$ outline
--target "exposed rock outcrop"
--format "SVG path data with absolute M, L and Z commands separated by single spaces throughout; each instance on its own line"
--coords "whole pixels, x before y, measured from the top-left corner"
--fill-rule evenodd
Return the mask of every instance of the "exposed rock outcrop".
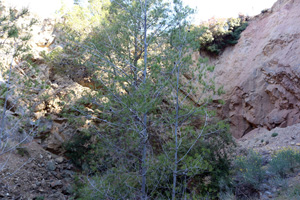
M 85 93 L 92 93 L 86 80 L 87 75 L 86 70 L 75 70 L 70 66 L 66 66 L 71 69 L 68 71 L 75 71 L 76 76 L 69 76 L 65 73 L 59 74 L 54 72 L 53 67 L 47 63 L 42 54 L 46 54 L 57 48 L 62 48 L 56 39 L 59 34 L 56 32 L 55 25 L 60 19 L 43 19 L 30 14 L 19 18 L 16 22 L 20 28 L 34 20 L 36 22 L 28 31 L 32 36 L 27 44 L 30 48 L 30 55 L 22 57 L 16 57 L 12 62 L 12 57 L 7 55 L 0 58 L 0 93 L 0 101 L 5 102 L 5 98 L 7 97 L 7 101 L 6 105 L 5 132 L 10 142 L 17 145 L 21 142 L 29 142 L 34 138 L 40 140 L 39 144 L 45 149 L 53 153 L 58 154 L 63 152 L 62 144 L 70 139 L 75 132 L 77 127 L 70 128 L 67 120 L 61 117 L 63 107 L 72 107 Z M 13 76 L 11 76 L 8 86 L 10 91 L 8 97 L 6 92 L 10 63 Z M 6 9 L 5 12 L 8 12 L 8 7 L 4 4 Z M 0 48 L 0 53 L 6 49 Z M 2 115 L 3 109 L 0 109 Z M 12 47 L 8 46 L 9 50 Z
M 1 181 L 0 186 L 0 199 L 47 199 L 51 200 L 64 199 L 70 199 L 71 197 L 73 180 L 75 172 L 71 170 L 75 169 L 73 165 L 67 161 L 64 157 L 59 157 L 44 150 L 36 141 L 32 141 L 8 154 L 2 154 L 0 158 L 1 167 L 0 178 Z
M 225 50 L 219 58 L 210 60 L 216 67 L 215 73 L 217 85 L 223 85 L 226 92 L 224 96 L 226 103 L 223 107 L 223 115 L 230 120 L 233 135 L 238 139 L 252 130 L 261 127 L 272 129 L 276 127 L 286 127 L 300 122 L 300 53 L 300 1 L 292 0 L 278 0 L 270 10 L 255 17 L 251 20 L 247 29 L 243 32 L 238 44 Z

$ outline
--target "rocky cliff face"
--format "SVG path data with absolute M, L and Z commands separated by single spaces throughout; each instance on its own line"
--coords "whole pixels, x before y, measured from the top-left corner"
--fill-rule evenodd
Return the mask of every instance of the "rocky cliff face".
M 216 67 L 215 76 L 218 85 L 223 85 L 226 92 L 225 97 L 226 103 L 222 109 L 222 114 L 230 120 L 233 134 L 237 139 L 257 128 L 263 127 L 270 130 L 276 127 L 286 127 L 300 122 L 300 53 L 300 1 L 296 0 L 278 0 L 271 9 L 266 12 L 255 17 L 251 20 L 247 29 L 243 32 L 238 44 L 233 47 L 227 48 L 219 58 L 210 60 Z

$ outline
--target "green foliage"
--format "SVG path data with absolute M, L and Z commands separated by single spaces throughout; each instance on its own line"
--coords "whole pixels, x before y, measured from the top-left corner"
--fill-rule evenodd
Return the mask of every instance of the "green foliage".
M 277 198 L 274 199 L 278 200 L 298 200 L 300 197 L 300 185 L 297 183 L 290 185 L 280 190 L 279 195 Z
M 204 59 L 194 63 L 189 53 L 191 49 L 199 48 L 199 43 L 194 36 L 200 36 L 203 30 L 198 28 L 188 29 L 186 18 L 192 11 L 188 7 L 183 7 L 180 1 L 168 2 L 156 0 L 149 0 L 146 7 L 143 1 L 127 1 L 117 0 L 111 2 L 104 11 L 108 13 L 102 16 L 99 24 L 95 26 L 88 24 L 78 24 L 78 27 L 88 25 L 81 34 L 72 24 L 66 23 L 60 27 L 68 33 L 63 40 L 66 44 L 62 52 L 53 52 L 45 56 L 52 63 L 58 63 L 57 68 L 62 60 L 60 55 L 64 54 L 70 57 L 73 63 L 77 63 L 91 70 L 94 77 L 93 82 L 101 82 L 102 86 L 85 95 L 71 106 L 66 106 L 62 115 L 69 118 L 69 123 L 81 131 L 65 146 L 68 156 L 91 176 L 80 190 L 80 199 L 141 199 L 142 169 L 146 169 L 146 177 L 147 197 L 155 199 L 169 199 L 172 195 L 173 180 L 175 167 L 178 167 L 176 177 L 176 195 L 180 200 L 186 193 L 195 199 L 205 196 L 209 193 L 211 197 L 216 197 L 219 190 L 219 181 L 228 182 L 231 152 L 233 143 L 226 124 L 213 119 L 213 111 L 209 111 L 206 106 L 211 98 L 201 99 L 197 102 L 190 101 L 192 94 L 197 90 L 192 83 L 197 82 L 202 85 L 201 91 L 213 94 L 222 93 L 222 89 L 217 91 L 213 81 L 206 78 L 208 73 L 213 71 L 214 67 L 208 66 Z M 189 82 L 184 82 L 181 78 L 181 74 L 191 72 Z M 144 9 L 147 9 L 147 32 L 144 27 L 143 21 Z M 91 15 L 94 10 L 89 10 L 81 16 Z M 173 159 L 177 153 L 179 161 L 174 163 Z M 196 64 L 194 70 L 189 69 L 192 64 Z M 64 72 L 70 66 L 62 66 Z M 70 20 L 73 13 L 65 17 Z M 202 105 L 196 108 L 194 104 Z M 85 121 L 92 121 L 86 125 Z M 174 130 L 178 131 L 176 135 Z
M 19 79 L 21 75 L 14 70 L 19 69 L 20 65 L 16 68 L 13 65 L 14 62 L 19 62 L 23 56 L 29 52 L 30 48 L 28 42 L 31 37 L 30 29 L 36 22 L 36 20 L 32 20 L 27 22 L 20 22 L 22 18 L 29 15 L 28 9 L 23 9 L 19 11 L 15 9 L 11 8 L 5 8 L 1 3 L 0 6 L 1 14 L 0 19 L 0 34 L 1 42 L 0 49 L 2 57 L 1 65 L 5 66 L 1 70 L 0 74 L 1 78 L 5 79 L 5 84 L 1 85 L 1 92 L 0 90 L 1 98 L 0 103 L 3 108 L 2 119 L 1 117 L 0 140 L 1 146 L 6 146 L 1 142 L 7 142 L 8 137 L 12 139 L 14 136 L 15 129 L 19 129 L 19 124 L 16 124 L 16 126 L 10 127 L 7 126 L 6 119 L 9 120 L 9 119 L 6 115 L 6 110 L 11 110 L 13 111 L 17 109 L 26 111 L 19 116 L 21 124 L 22 123 L 29 118 L 24 117 L 29 114 L 26 110 L 24 101 L 26 101 L 24 97 L 28 94 L 27 91 L 31 89 L 29 89 L 26 84 L 22 85 L 23 81 L 22 79 Z M 14 95 L 14 99 L 13 105 L 8 106 L 7 100 L 10 95 Z M 20 148 L 16 151 L 22 155 L 26 155 L 26 151 Z M 18 109 L 15 105 L 23 108 Z M 29 77 L 27 76 L 25 77 L 29 80 Z M 17 97 L 16 94 L 20 94 Z M 32 79 L 31 75 L 30 79 Z M 23 102 L 19 104 L 23 100 Z
M 230 18 L 226 20 L 222 19 L 217 20 L 217 19 L 212 18 L 206 23 L 201 24 L 200 26 L 202 26 L 205 31 L 204 32 L 199 38 L 200 44 L 200 50 L 204 51 L 210 54 L 211 55 L 218 55 L 228 46 L 235 45 L 238 41 L 242 32 L 245 30 L 248 25 L 249 24 L 243 20 L 245 19 L 239 18 Z
M 299 200 L 300 196 L 300 185 L 295 185 L 294 188 L 293 186 L 290 194 L 290 197 L 294 198 L 298 198 Z
M 8 38 L 18 38 L 20 35 L 20 31 L 23 29 L 21 29 L 17 26 L 15 22 L 20 18 L 28 14 L 28 9 L 24 9 L 19 12 L 11 8 L 9 10 L 9 14 L 7 15 L 2 15 L 0 19 L 1 25 L 0 27 L 2 38 L 4 35 Z M 11 23 L 6 23 L 9 21 Z M 6 35 L 4 34 L 8 34 Z M 5 25 L 2 25 L 3 24 Z
M 138 139 L 133 137 L 129 138 L 119 135 L 117 139 L 115 133 L 111 132 L 105 136 L 98 137 L 97 141 L 91 145 L 87 145 L 90 149 L 85 148 L 80 155 L 73 152 L 72 157 L 69 148 L 68 153 L 69 157 L 84 160 L 88 166 L 89 172 L 97 174 L 83 186 L 79 187 L 80 199 L 93 199 L 97 198 L 102 199 L 108 194 L 115 199 L 119 199 L 125 197 L 130 199 L 137 196 L 139 175 L 136 170 L 137 166 L 138 150 L 139 145 L 134 143 Z M 233 151 L 234 144 L 231 136 L 228 130 L 228 125 L 220 122 L 216 125 L 211 125 L 209 129 L 214 130 L 218 130 L 218 133 L 207 136 L 198 140 L 195 145 L 189 153 L 185 155 L 195 138 L 199 132 L 194 132 L 192 127 L 185 127 L 185 131 L 189 130 L 192 134 L 182 137 L 179 157 L 183 158 L 179 165 L 178 184 L 178 191 L 187 190 L 192 195 L 199 198 L 203 197 L 209 193 L 211 197 L 216 197 L 220 189 L 219 185 L 222 181 L 229 185 L 230 163 L 230 158 Z M 170 168 L 173 164 L 170 158 L 174 145 L 174 141 L 170 140 L 163 147 L 164 150 L 170 152 L 169 156 L 155 149 L 156 154 L 148 158 L 147 166 L 148 176 L 147 189 L 150 197 L 154 199 L 167 199 L 171 197 L 172 179 L 172 168 Z M 78 145 L 74 139 L 70 143 L 77 147 L 76 152 L 79 151 L 82 144 Z M 183 197 L 179 193 L 177 197 Z M 116 151 L 111 150 L 116 147 Z M 132 151 L 132 155 L 127 154 Z M 89 140 L 88 144 L 92 144 Z M 93 188 L 96 187 L 97 191 Z
M 237 200 L 236 195 L 231 192 L 221 192 L 219 196 L 219 199 L 222 200 Z
M 282 177 L 278 176 L 273 176 L 275 177 L 270 177 L 269 181 L 267 182 L 271 183 L 269 184 L 277 188 L 281 188 L 282 191 L 286 190 L 286 188 L 287 190 L 289 186 L 288 179 L 286 179 Z
M 270 163 L 270 170 L 274 175 L 278 175 L 282 177 L 285 177 L 287 173 L 293 171 L 294 169 L 295 168 L 299 166 L 300 162 L 300 155 L 299 151 L 291 148 L 285 148 L 276 152 L 273 157 Z
M 287 175 L 294 172 L 294 169 L 300 166 L 300 155 L 299 151 L 291 148 L 283 148 L 275 153 L 271 161 L 263 166 L 263 162 L 262 158 L 260 154 L 252 151 L 246 156 L 241 156 L 237 157 L 234 163 L 234 175 L 233 179 L 235 183 L 232 187 L 227 188 L 223 194 L 222 192 L 220 197 L 225 198 L 227 196 L 232 196 L 232 198 L 240 199 L 245 198 L 247 199 L 252 197 L 256 199 L 255 195 L 259 193 L 257 192 L 262 189 L 262 182 L 276 188 L 280 188 L 279 195 L 277 199 L 299 199 L 299 185 L 296 184 L 294 187 L 290 187 L 289 179 L 286 179 Z
M 7 53 L 7 54 L 12 53 L 13 53 L 14 58 L 28 51 L 29 47 L 27 46 L 26 42 L 31 38 L 30 31 L 28 31 L 29 28 L 36 23 L 36 20 L 32 20 L 27 24 L 22 24 L 22 26 L 19 25 L 18 22 L 20 19 L 28 15 L 29 13 L 28 9 L 23 9 L 19 11 L 9 7 L 8 14 L 2 14 L 7 12 L 2 12 L 0 19 L 0 38 L 1 38 L 5 39 L 3 43 L 1 43 L 1 49 Z M 4 7 L 0 9 L 4 10 Z
M 1 88 L 0 92 L 0 96 L 5 96 L 6 94 L 9 90 L 7 87 L 6 88 L 4 84 L 0 86 L 4 88 Z
M 272 135 L 270 136 L 274 137 L 278 136 L 278 133 L 274 133 L 276 132 L 272 133 Z
M 85 168 L 90 161 L 90 159 L 93 159 L 93 156 L 89 153 L 93 153 L 91 151 L 92 148 L 91 147 L 90 141 L 91 137 L 90 135 L 77 133 L 72 139 L 71 141 L 64 144 L 64 147 L 66 151 L 65 155 L 78 167 L 83 168 Z
M 245 157 L 246 156 L 241 156 L 236 159 L 234 163 L 235 165 L 236 173 L 239 187 L 245 186 L 250 188 L 259 189 L 260 185 L 264 179 L 265 171 L 262 167 L 263 167 L 263 161 L 261 156 L 258 152 L 250 151 L 249 155 Z
M 62 52 L 63 54 L 63 49 L 59 47 L 57 47 L 47 54 L 46 53 L 45 51 L 41 52 L 41 56 L 45 59 L 46 62 L 58 62 L 56 63 L 60 62 L 63 57 Z
M 80 189 L 79 188 L 80 196 L 78 199 L 83 200 L 106 199 L 108 195 L 112 199 L 133 199 L 140 195 L 137 194 L 135 189 L 138 185 L 139 175 L 135 173 L 125 173 L 119 169 L 111 169 L 101 176 L 95 176 L 87 181 L 91 184 L 84 185 L 86 186 Z M 95 192 L 95 188 L 98 190 Z
M 204 34 L 206 30 L 205 27 L 201 26 L 200 27 L 198 26 L 192 25 L 185 30 L 187 34 L 186 33 L 187 39 L 191 49 L 193 49 L 193 51 L 195 51 L 199 50 L 200 46 L 200 44 L 198 38 L 199 38 Z M 170 43 L 172 46 L 175 45 L 173 41 L 174 39 L 174 30 L 170 35 Z
M 12 38 L 17 38 L 19 35 L 19 30 L 18 29 L 15 25 L 11 27 L 10 28 L 8 31 L 8 36 L 7 37 L 9 38 L 14 37 Z
M 26 147 L 18 147 L 17 149 L 16 147 L 17 153 L 18 154 L 23 157 L 25 156 L 30 157 L 30 154 Z
M 216 198 L 221 189 L 219 184 L 222 182 L 227 184 L 225 185 L 230 185 L 230 177 L 229 179 L 230 171 L 231 161 L 230 157 L 233 150 L 234 144 L 232 140 L 231 135 L 225 130 L 218 127 L 219 133 L 215 135 L 205 138 L 199 142 L 195 149 L 201 149 L 199 154 L 202 156 L 200 160 L 201 164 L 200 166 L 205 166 L 206 168 L 198 171 L 190 177 L 190 180 L 188 189 L 194 192 L 201 194 L 202 197 L 209 193 L 211 198 Z M 193 155 L 193 154 L 197 155 L 197 151 L 196 152 L 192 152 L 191 155 L 192 160 L 197 160 Z
M 80 37 L 84 38 L 86 37 L 86 33 L 90 32 L 92 28 L 100 26 L 103 21 L 108 13 L 108 9 L 107 9 L 110 5 L 110 1 L 108 0 L 90 0 L 88 5 L 87 7 L 83 7 L 79 4 L 74 6 L 72 10 L 68 10 L 64 7 L 61 8 L 60 13 L 65 15 L 64 16 L 65 20 L 64 25 L 66 27 L 70 30 L 80 33 Z
M 264 9 L 260 12 L 263 14 L 268 12 L 270 10 L 268 9 Z
M 37 200 L 44 200 L 46 198 L 43 196 L 38 196 L 34 199 Z
M 52 52 L 47 53 L 44 51 L 43 51 L 40 53 L 43 58 L 46 62 L 48 64 L 54 67 L 53 68 L 54 73 L 61 74 L 65 74 L 65 73 L 68 67 L 69 68 L 72 63 L 67 57 L 66 53 L 65 55 L 63 49 L 59 47 L 56 48 L 51 51 Z

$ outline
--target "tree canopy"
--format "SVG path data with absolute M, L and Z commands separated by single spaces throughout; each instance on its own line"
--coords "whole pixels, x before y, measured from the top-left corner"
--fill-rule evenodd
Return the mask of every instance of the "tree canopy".
M 78 6 L 71 12 L 66 14 L 65 23 L 60 25 L 60 30 L 64 32 L 62 40 L 64 45 L 62 52 L 55 50 L 48 56 L 58 73 L 64 74 L 71 66 L 77 70 L 84 70 L 90 82 L 89 86 L 94 92 L 85 96 L 74 106 L 66 107 L 62 115 L 74 118 L 74 126 L 79 126 L 87 121 L 92 121 L 91 125 L 77 134 L 71 142 L 66 145 L 67 153 L 80 167 L 93 176 L 88 178 L 88 182 L 81 190 L 86 199 L 115 199 L 126 198 L 179 199 L 187 195 L 195 197 L 206 193 L 202 180 L 207 176 L 213 177 L 212 184 L 205 187 L 212 189 L 212 194 L 217 191 L 218 182 L 222 177 L 216 168 L 222 167 L 224 174 L 229 172 L 227 157 L 227 153 L 221 153 L 230 142 L 227 125 L 212 120 L 214 113 L 206 108 L 210 102 L 210 98 L 200 98 L 194 102 L 190 101 L 192 95 L 195 90 L 194 82 L 201 84 L 202 93 L 217 93 L 212 79 L 207 78 L 210 69 L 203 58 L 193 62 L 190 51 L 201 48 L 196 36 L 200 36 L 204 29 L 194 29 L 190 31 L 191 26 L 186 18 L 194 11 L 190 8 L 183 6 L 181 1 L 177 0 L 172 1 L 150 0 L 136 1 L 122 0 L 104 1 L 94 0 L 85 8 Z M 60 64 L 67 59 L 69 64 Z M 185 77 L 186 72 L 191 75 Z M 214 148 L 217 143 L 218 148 Z

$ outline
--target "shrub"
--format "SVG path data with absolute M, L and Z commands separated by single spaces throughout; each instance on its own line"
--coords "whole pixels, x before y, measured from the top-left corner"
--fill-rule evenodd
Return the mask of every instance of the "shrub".
M 39 200 L 44 200 L 46 198 L 43 196 L 38 196 L 34 199 Z
M 241 34 L 246 28 L 249 24 L 244 20 L 246 19 L 238 18 L 230 18 L 226 20 L 222 19 L 216 19 L 212 18 L 208 22 L 201 25 L 205 30 L 203 34 L 199 37 L 200 46 L 200 50 L 204 51 L 211 55 L 219 55 L 226 47 L 237 44 Z
M 219 197 L 220 195 L 219 199 L 222 200 L 237 200 L 236 196 L 231 192 L 227 192 L 223 193 L 220 193 L 220 194 Z
M 277 188 L 281 188 L 281 190 L 287 190 L 289 186 L 288 181 L 288 180 L 278 176 L 274 176 L 276 177 L 271 177 L 269 181 L 268 181 L 272 186 Z
M 251 150 L 247 157 L 241 156 L 243 157 L 238 157 L 235 161 L 235 168 L 237 172 L 237 179 L 240 183 L 240 184 L 251 187 L 251 188 L 258 189 L 260 185 L 263 180 L 265 173 L 264 169 L 262 168 L 263 164 L 263 160 L 260 154 L 256 152 L 252 151 Z
M 275 199 L 280 200 L 284 199 L 287 200 L 299 200 L 300 198 L 300 186 L 299 184 L 295 184 L 295 185 L 284 188 L 280 191 L 280 195 Z
M 91 154 L 90 153 L 91 147 L 90 138 L 91 140 L 91 135 L 83 133 L 77 133 L 70 141 L 64 144 L 64 147 L 66 151 L 65 155 L 70 158 L 70 159 L 77 167 L 82 168 L 88 164 L 86 163 L 91 161 L 89 160 L 93 158 Z
M 30 154 L 27 148 L 25 147 L 17 147 L 16 150 L 17 150 L 17 154 L 18 154 L 23 157 L 25 156 L 30 157 Z
M 270 136 L 274 137 L 278 136 L 278 133 L 272 133 L 272 135 Z
M 295 150 L 291 148 L 283 148 L 283 149 L 276 152 L 272 159 L 270 163 L 270 171 L 276 175 L 279 175 L 284 178 L 289 171 L 293 172 L 294 168 L 298 166 L 299 166 L 300 160 L 300 154 L 298 150 Z
M 290 197 L 297 197 L 298 200 L 300 197 L 300 185 L 295 185 L 292 189 L 291 194 L 290 192 Z
M 108 142 L 108 136 L 98 136 L 94 145 L 86 146 L 92 142 L 83 142 L 83 136 L 78 138 L 74 137 L 68 144 L 68 155 L 73 161 L 79 163 L 76 165 L 82 165 L 83 161 L 88 165 L 89 172 L 95 175 L 82 186 L 78 186 L 79 194 L 79 199 L 105 199 L 109 196 L 113 199 L 133 199 L 139 196 L 139 178 L 137 162 L 137 152 L 138 146 L 132 142 L 134 139 L 126 140 L 120 134 L 119 138 L 113 137 L 109 138 L 109 141 L 118 140 L 118 146 L 111 146 Z M 220 122 L 215 125 L 210 126 L 210 129 L 218 129 L 218 133 L 209 135 L 202 138 L 196 143 L 194 148 L 190 151 L 178 166 L 177 186 L 179 191 L 184 191 L 190 198 L 199 199 L 209 194 L 210 198 L 216 198 L 220 189 L 220 182 L 227 186 L 229 182 L 230 167 L 231 163 L 230 155 L 233 151 L 233 140 L 228 130 L 228 126 Z M 147 186 L 148 196 L 152 199 L 171 199 L 173 172 L 171 167 L 174 163 L 170 160 L 168 155 L 158 149 L 152 149 L 155 151 L 154 155 L 149 156 L 147 163 Z M 194 141 L 193 138 L 186 138 L 182 140 L 179 157 L 182 157 L 190 146 L 190 143 Z M 168 149 L 172 148 L 172 141 L 168 141 L 163 147 L 164 151 L 171 153 Z M 121 149 L 114 151 L 113 148 L 120 148 L 124 149 L 126 144 L 128 149 L 124 153 Z M 128 155 L 127 151 L 132 152 L 132 156 Z M 178 194 L 179 199 L 185 197 Z
M 269 9 L 264 9 L 260 12 L 263 14 L 269 12 Z
M 139 184 L 139 175 L 136 173 L 124 173 L 124 172 L 121 166 L 119 169 L 115 168 L 108 171 L 100 176 L 94 176 L 91 178 L 87 178 L 87 184 L 83 187 L 79 189 L 79 195 L 80 195 L 78 199 L 83 200 L 106 199 L 134 199 L 138 196 L 136 188 Z

